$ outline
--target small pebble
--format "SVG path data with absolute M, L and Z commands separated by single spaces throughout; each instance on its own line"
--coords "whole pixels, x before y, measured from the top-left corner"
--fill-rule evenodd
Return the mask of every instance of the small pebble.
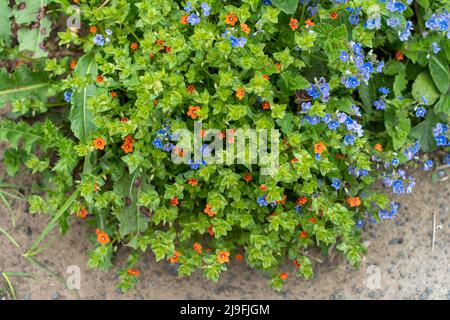
M 60 299 L 60 295 L 59 292 L 56 292 L 52 294 L 51 299 L 54 300 L 58 300 Z

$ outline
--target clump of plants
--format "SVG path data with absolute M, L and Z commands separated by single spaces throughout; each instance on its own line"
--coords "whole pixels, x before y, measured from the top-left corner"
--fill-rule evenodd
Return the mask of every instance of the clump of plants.
M 13 1 L 0 3 L 0 104 L 9 108 L 0 122 L 0 139 L 9 143 L 3 162 L 8 173 L 13 176 L 24 166 L 40 178 L 28 200 L 30 214 L 47 213 L 51 222 L 25 255 L 35 255 L 48 232 L 58 226 L 63 234 L 77 218 L 85 222 L 91 234 L 92 249 L 89 253 L 89 267 L 107 270 L 112 267 L 114 254 L 121 245 L 131 248 L 126 267 L 120 270 L 119 287 L 125 291 L 136 283 L 141 272 L 138 267 L 140 256 L 153 254 L 156 260 L 178 265 L 179 276 L 188 276 L 197 270 L 215 282 L 233 259 L 272 275 L 271 286 L 280 290 L 289 277 L 313 277 L 310 248 L 320 248 L 325 254 L 332 245 L 357 267 L 365 250 L 359 238 L 364 224 L 397 217 L 398 206 L 389 194 L 411 193 L 416 181 L 407 171 L 415 165 L 431 171 L 434 160 L 448 163 L 448 127 L 450 111 L 450 6 L 448 1 L 369 0 L 301 1 L 294 0 L 190 1 L 159 0 L 51 1 Z M 227 163 L 227 155 L 207 148 L 211 142 L 203 142 L 191 149 L 178 143 L 179 130 L 193 131 L 199 121 L 203 128 L 189 139 L 208 138 L 249 154 L 252 144 L 237 145 L 242 130 L 276 130 L 276 142 L 269 145 L 269 154 L 278 154 L 278 165 L 268 171 L 268 163 Z M 374 192 L 369 188 L 378 180 L 385 185 L 384 191 Z M 295 265 L 296 275 L 284 269 L 286 260 Z M 178 164 L 173 157 L 188 160 Z M 200 158 L 191 156 L 199 148 Z

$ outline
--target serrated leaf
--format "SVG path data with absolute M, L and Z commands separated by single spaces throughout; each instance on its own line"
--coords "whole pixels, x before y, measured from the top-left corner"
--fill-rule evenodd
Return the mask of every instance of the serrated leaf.
M 16 69 L 13 74 L 8 74 L 4 69 L 0 69 L 0 107 L 3 107 L 5 103 L 25 97 L 30 98 L 36 98 L 41 100 L 45 99 L 49 85 L 48 80 L 48 75 L 45 73 L 36 71 L 32 71 L 25 65 L 23 65 Z

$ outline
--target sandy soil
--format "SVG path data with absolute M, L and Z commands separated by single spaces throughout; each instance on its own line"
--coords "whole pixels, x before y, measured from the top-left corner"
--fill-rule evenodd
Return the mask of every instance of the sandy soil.
M 19 299 L 232 299 L 450 299 L 450 257 L 449 253 L 450 237 L 450 182 L 432 183 L 429 173 L 416 172 L 418 184 L 413 195 L 400 197 L 400 212 L 397 220 L 375 225 L 366 225 L 363 237 L 369 250 L 360 268 L 356 270 L 340 258 L 315 267 L 315 278 L 309 281 L 290 278 L 283 292 L 277 293 L 268 288 L 268 278 L 262 274 L 252 270 L 243 263 L 232 262 L 229 271 L 224 273 L 216 285 L 197 274 L 188 279 L 176 276 L 174 268 L 164 263 L 156 263 L 152 255 L 148 253 L 140 265 L 141 279 L 135 290 L 122 294 L 115 288 L 116 274 L 87 269 L 87 252 L 92 246 L 85 236 L 93 230 L 79 222 L 75 222 L 69 232 L 62 239 L 56 230 L 49 238 L 53 240 L 48 248 L 36 257 L 41 267 L 31 263 L 21 255 L 39 234 L 49 219 L 45 216 L 31 216 L 25 212 L 25 203 L 15 202 L 14 206 L 17 218 L 16 228 L 12 227 L 10 216 L 4 205 L 0 204 L 0 227 L 8 231 L 20 244 L 20 248 L 13 246 L 4 236 L 0 235 L 0 272 L 28 272 L 34 278 L 12 278 Z M 64 278 L 68 277 L 67 268 L 74 265 L 81 268 L 81 290 L 70 291 L 64 287 Z M 10 181 L 27 189 L 31 184 L 30 176 Z M 436 212 L 437 229 L 434 250 L 431 251 L 433 223 L 433 212 Z M 125 252 L 121 251 L 115 262 L 117 267 L 124 262 Z M 289 266 L 290 272 L 294 272 L 293 267 Z

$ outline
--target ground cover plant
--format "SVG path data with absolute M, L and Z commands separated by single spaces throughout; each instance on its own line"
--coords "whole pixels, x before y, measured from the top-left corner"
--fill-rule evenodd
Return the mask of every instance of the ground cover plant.
M 399 211 L 395 195 L 412 192 L 416 181 L 408 172 L 413 166 L 432 171 L 437 162 L 449 163 L 448 123 L 450 112 L 450 5 L 448 1 L 368 0 L 341 1 L 253 0 L 232 1 L 116 0 L 94 1 L 19 0 L 0 2 L 0 105 L 6 107 L 0 123 L 0 139 L 9 145 L 2 160 L 9 176 L 27 169 L 38 177 L 28 200 L 30 214 L 47 214 L 51 222 L 24 255 L 32 257 L 41 251 L 47 234 L 57 226 L 63 235 L 76 218 L 85 221 L 91 231 L 92 249 L 89 253 L 89 267 L 110 270 L 116 250 L 123 245 L 131 249 L 126 266 L 119 271 L 119 288 L 126 291 L 137 282 L 141 271 L 137 267 L 140 257 L 147 254 L 176 265 L 180 276 L 190 276 L 196 269 L 215 282 L 233 258 L 271 275 L 270 286 L 279 290 L 290 277 L 313 277 L 313 263 L 309 251 L 317 247 L 325 254 L 333 247 L 357 267 L 365 250 L 359 238 L 365 224 L 395 218 Z M 276 131 L 276 142 L 269 145 L 270 153 L 277 155 L 275 168 L 266 162 L 247 163 L 223 162 L 227 154 L 211 150 L 207 137 L 248 154 L 252 146 L 237 143 L 244 129 Z M 194 132 L 188 142 L 204 138 L 198 147 L 177 143 L 179 130 Z M 285 270 L 287 260 L 296 266 L 296 275 Z M 376 193 L 371 188 L 379 180 L 386 188 Z M 202 129 L 196 132 L 194 128 L 201 121 Z M 197 150 L 203 157 L 191 157 Z

